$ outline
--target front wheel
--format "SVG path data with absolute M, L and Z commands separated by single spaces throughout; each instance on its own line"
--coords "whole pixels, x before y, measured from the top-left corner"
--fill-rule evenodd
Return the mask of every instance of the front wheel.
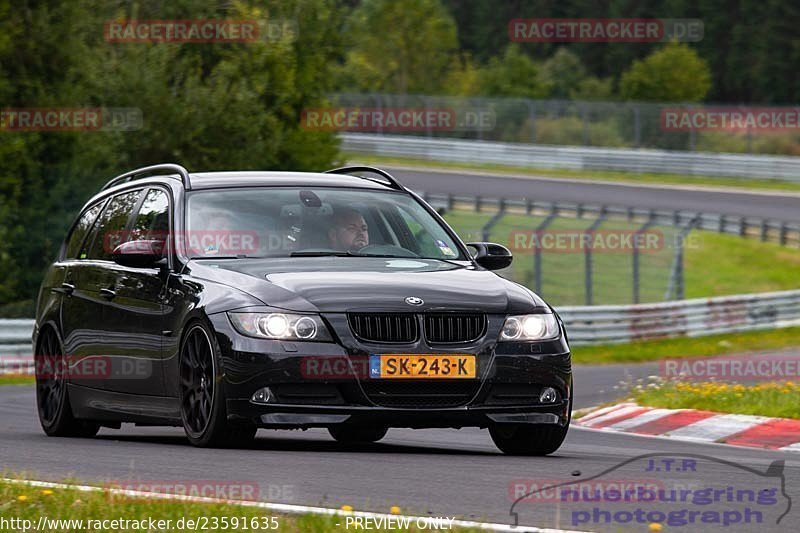
M 337 442 L 348 443 L 372 443 L 381 440 L 388 433 L 388 428 L 379 426 L 375 427 L 343 425 L 330 427 L 328 431 Z
M 191 444 L 200 447 L 228 447 L 246 444 L 254 439 L 257 430 L 256 426 L 232 426 L 227 422 L 226 401 L 223 387 L 219 384 L 221 372 L 219 368 L 220 350 L 209 328 L 199 321 L 189 325 L 181 347 L 180 358 L 180 402 L 182 419 L 185 432 Z
M 499 424 L 489 428 L 491 437 L 495 444 L 503 453 L 511 455 L 542 456 L 554 453 L 562 444 L 568 431 L 569 423 L 563 426 L 546 424 Z

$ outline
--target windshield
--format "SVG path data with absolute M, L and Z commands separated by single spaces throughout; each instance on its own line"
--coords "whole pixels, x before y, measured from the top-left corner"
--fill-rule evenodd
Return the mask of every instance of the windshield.
M 466 260 L 459 248 L 442 225 L 410 195 L 396 192 L 333 188 L 285 188 L 263 187 L 222 190 L 193 191 L 187 197 L 187 230 L 182 242 L 187 256 L 193 258 L 248 257 L 367 256 L 386 257 L 409 257 L 448 260 Z

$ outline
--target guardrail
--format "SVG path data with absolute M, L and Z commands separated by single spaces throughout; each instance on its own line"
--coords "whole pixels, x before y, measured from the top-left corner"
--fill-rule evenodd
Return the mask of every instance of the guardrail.
M 623 343 L 651 339 L 677 337 L 691 337 L 715 334 L 800 326 L 800 290 L 749 294 L 644 304 L 583 306 L 566 306 L 556 309 L 565 322 L 572 345 Z M 7 348 L 23 338 L 30 339 L 34 321 L 27 319 L 0 319 L 0 339 L 3 343 L 0 347 L 0 373 L 6 368 L 19 368 L 22 353 L 10 353 Z M 25 355 L 30 357 L 31 352 L 29 343 Z
M 34 319 L 0 319 L 0 374 L 7 373 L 23 373 L 32 371 L 33 366 L 31 338 L 34 325 Z
M 648 304 L 562 307 L 557 310 L 566 324 L 571 345 L 620 343 L 657 338 L 695 336 L 787 327 L 800 325 L 800 290 L 685 300 Z
M 34 323 L 34 319 L 0 319 L 0 356 L 11 356 L 13 357 L 27 355 L 31 355 L 31 339 Z
M 396 135 L 341 133 L 342 150 L 346 152 L 391 157 L 402 157 L 445 162 L 476 163 L 551 169 L 591 170 L 683 174 L 693 176 L 713 176 L 764 179 L 778 179 L 800 183 L 800 157 L 706 153 L 645 149 L 630 149 L 562 146 Z

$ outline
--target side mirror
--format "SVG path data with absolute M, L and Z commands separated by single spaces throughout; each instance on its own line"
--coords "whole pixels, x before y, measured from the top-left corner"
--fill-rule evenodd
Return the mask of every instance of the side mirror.
M 112 260 L 117 263 L 123 266 L 137 268 L 156 268 L 163 265 L 164 251 L 165 240 L 136 240 L 125 242 L 116 247 L 112 253 Z
M 513 256 L 509 249 L 501 245 L 487 242 L 473 242 L 466 245 L 477 250 L 473 258 L 478 265 L 488 270 L 496 270 L 508 267 L 512 262 Z

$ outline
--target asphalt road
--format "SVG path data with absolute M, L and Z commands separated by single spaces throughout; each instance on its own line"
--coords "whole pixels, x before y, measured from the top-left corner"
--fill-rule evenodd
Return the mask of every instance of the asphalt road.
M 97 439 L 50 439 L 41 432 L 35 414 L 33 388 L 26 386 L 0 386 L 0 468 L 14 472 L 24 471 L 36 479 L 57 480 L 70 476 L 86 482 L 197 483 L 204 486 L 212 481 L 259 487 L 260 499 L 276 502 L 333 507 L 349 504 L 357 509 L 385 512 L 393 505 L 401 506 L 404 513 L 477 519 L 510 524 L 516 486 L 525 494 L 533 484 L 595 479 L 606 490 L 621 482 L 657 483 L 664 488 L 716 488 L 751 489 L 765 483 L 770 487 L 780 487 L 780 478 L 767 478 L 762 475 L 774 460 L 785 459 L 784 474 L 787 496 L 800 503 L 800 455 L 605 433 L 572 427 L 563 447 L 555 455 L 544 458 L 519 458 L 500 455 L 486 432 L 476 429 L 448 430 L 391 430 L 384 440 L 374 445 L 348 446 L 337 444 L 322 429 L 299 432 L 260 431 L 254 444 L 244 449 L 214 450 L 190 448 L 179 429 L 124 426 L 122 430 L 102 430 Z M 536 501 L 523 501 L 513 507 L 521 525 L 604 531 L 621 530 L 646 531 L 646 524 L 624 524 L 606 521 L 601 511 L 696 509 L 703 511 L 731 509 L 731 504 L 601 503 L 554 503 L 545 492 Z M 797 503 L 779 525 L 776 521 L 790 503 L 779 492 L 774 501 L 757 506 L 762 512 L 762 524 L 722 528 L 728 531 L 787 531 L 800 520 Z M 696 461 L 693 467 L 648 471 L 647 458 L 634 459 L 640 455 L 654 452 L 678 461 Z M 667 531 L 709 531 L 710 525 L 667 529 Z M 601 379 L 613 384 L 620 369 L 613 369 Z M 586 367 L 577 374 L 579 380 L 598 373 Z
M 800 198 L 798 194 L 738 192 L 674 186 L 668 187 L 561 179 L 525 177 L 512 177 L 479 173 L 435 170 L 412 170 L 401 168 L 388 168 L 403 184 L 413 189 L 434 193 L 445 193 L 512 198 L 529 198 L 536 201 L 578 202 L 603 205 L 712 213 L 789 221 L 800 221 Z

